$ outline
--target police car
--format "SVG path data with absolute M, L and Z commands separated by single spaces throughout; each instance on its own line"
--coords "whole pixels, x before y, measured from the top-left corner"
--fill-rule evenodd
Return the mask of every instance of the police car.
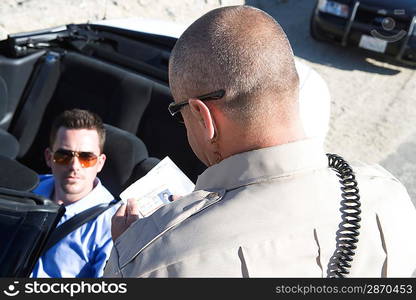
M 380 56 L 412 66 L 416 66 L 416 2 L 411 0 L 317 0 L 316 5 L 311 18 L 310 29 L 311 36 L 317 40 L 330 42 L 345 46 L 358 47 L 376 55 Z

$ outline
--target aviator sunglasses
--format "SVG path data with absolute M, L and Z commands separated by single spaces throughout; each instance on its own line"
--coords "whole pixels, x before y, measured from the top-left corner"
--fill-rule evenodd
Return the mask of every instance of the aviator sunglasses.
M 170 113 L 179 123 L 183 124 L 184 122 L 182 114 L 181 115 L 180 110 L 184 107 L 189 104 L 189 100 L 185 100 L 177 103 L 173 102 L 169 104 L 168 109 Z M 192 97 L 202 101 L 217 100 L 223 98 L 225 94 L 225 90 L 219 90 L 214 92 L 195 97 Z
M 59 149 L 53 153 L 53 161 L 58 164 L 63 165 L 67 165 L 71 162 L 74 157 L 77 157 L 79 161 L 82 168 L 88 168 L 93 166 L 97 163 L 98 157 L 98 156 L 91 152 L 74 151 L 62 149 Z

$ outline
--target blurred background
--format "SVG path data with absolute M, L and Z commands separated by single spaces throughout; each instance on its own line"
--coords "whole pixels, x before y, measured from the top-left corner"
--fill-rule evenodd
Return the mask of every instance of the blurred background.
M 316 41 L 310 35 L 309 26 L 312 13 L 316 4 L 315 0 L 186 0 L 179 1 L 164 0 L 0 0 L 0 39 L 6 38 L 8 34 L 35 30 L 72 23 L 81 23 L 105 19 L 136 18 L 146 18 L 166 20 L 181 24 L 188 25 L 204 13 L 216 7 L 241 4 L 253 5 L 272 15 L 282 25 L 290 40 L 297 58 L 317 71 L 327 82 L 331 96 L 331 112 L 329 129 L 325 144 L 328 152 L 338 153 L 350 161 L 359 160 L 369 163 L 378 163 L 382 165 L 405 184 L 414 202 L 416 201 L 416 158 L 414 154 L 416 149 L 416 107 L 414 103 L 416 96 L 416 78 L 415 69 L 369 57 L 361 51 Z

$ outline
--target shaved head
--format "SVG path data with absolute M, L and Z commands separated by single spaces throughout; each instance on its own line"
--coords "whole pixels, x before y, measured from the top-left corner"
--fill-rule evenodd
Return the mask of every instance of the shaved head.
M 260 10 L 249 6 L 232 6 L 215 9 L 209 12 L 194 22 L 182 35 L 177 42 L 171 54 L 169 66 L 169 81 L 171 90 L 176 101 L 180 101 L 222 89 L 226 91 L 225 97 L 210 105 L 218 106 L 230 119 L 248 125 L 258 122 L 267 122 L 269 116 L 274 120 L 278 114 L 280 119 L 290 119 L 293 111 L 297 109 L 297 99 L 299 80 L 294 61 L 292 49 L 284 32 L 281 27 L 271 16 Z

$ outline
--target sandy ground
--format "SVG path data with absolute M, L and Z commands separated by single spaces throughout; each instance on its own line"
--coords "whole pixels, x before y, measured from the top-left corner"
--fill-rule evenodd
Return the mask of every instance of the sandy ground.
M 90 20 L 135 17 L 155 18 L 188 24 L 207 11 L 216 7 L 237 4 L 249 4 L 265 10 L 279 21 L 287 33 L 297 57 L 318 71 L 327 82 L 331 93 L 331 121 L 326 143 L 328 151 L 340 154 L 349 160 L 359 160 L 370 163 L 381 163 L 406 185 L 414 201 L 416 201 L 416 159 L 413 154 L 416 149 L 416 127 L 414 121 L 416 117 L 416 107 L 414 103 L 416 96 L 416 70 L 383 62 L 366 56 L 360 52 L 314 41 L 309 34 L 309 20 L 315 1 L 311 0 L 188 0 L 181 1 L 165 0 L 0 0 L 0 37 L 10 33 L 33 30 L 70 23 L 83 22 Z
M 10 33 L 35 30 L 64 24 L 90 21 L 94 20 L 133 17 L 138 17 L 155 18 L 188 24 L 204 13 L 216 7 L 231 5 L 244 4 L 244 0 L 143 0 L 0 0 L 0 31 L 4 35 Z

